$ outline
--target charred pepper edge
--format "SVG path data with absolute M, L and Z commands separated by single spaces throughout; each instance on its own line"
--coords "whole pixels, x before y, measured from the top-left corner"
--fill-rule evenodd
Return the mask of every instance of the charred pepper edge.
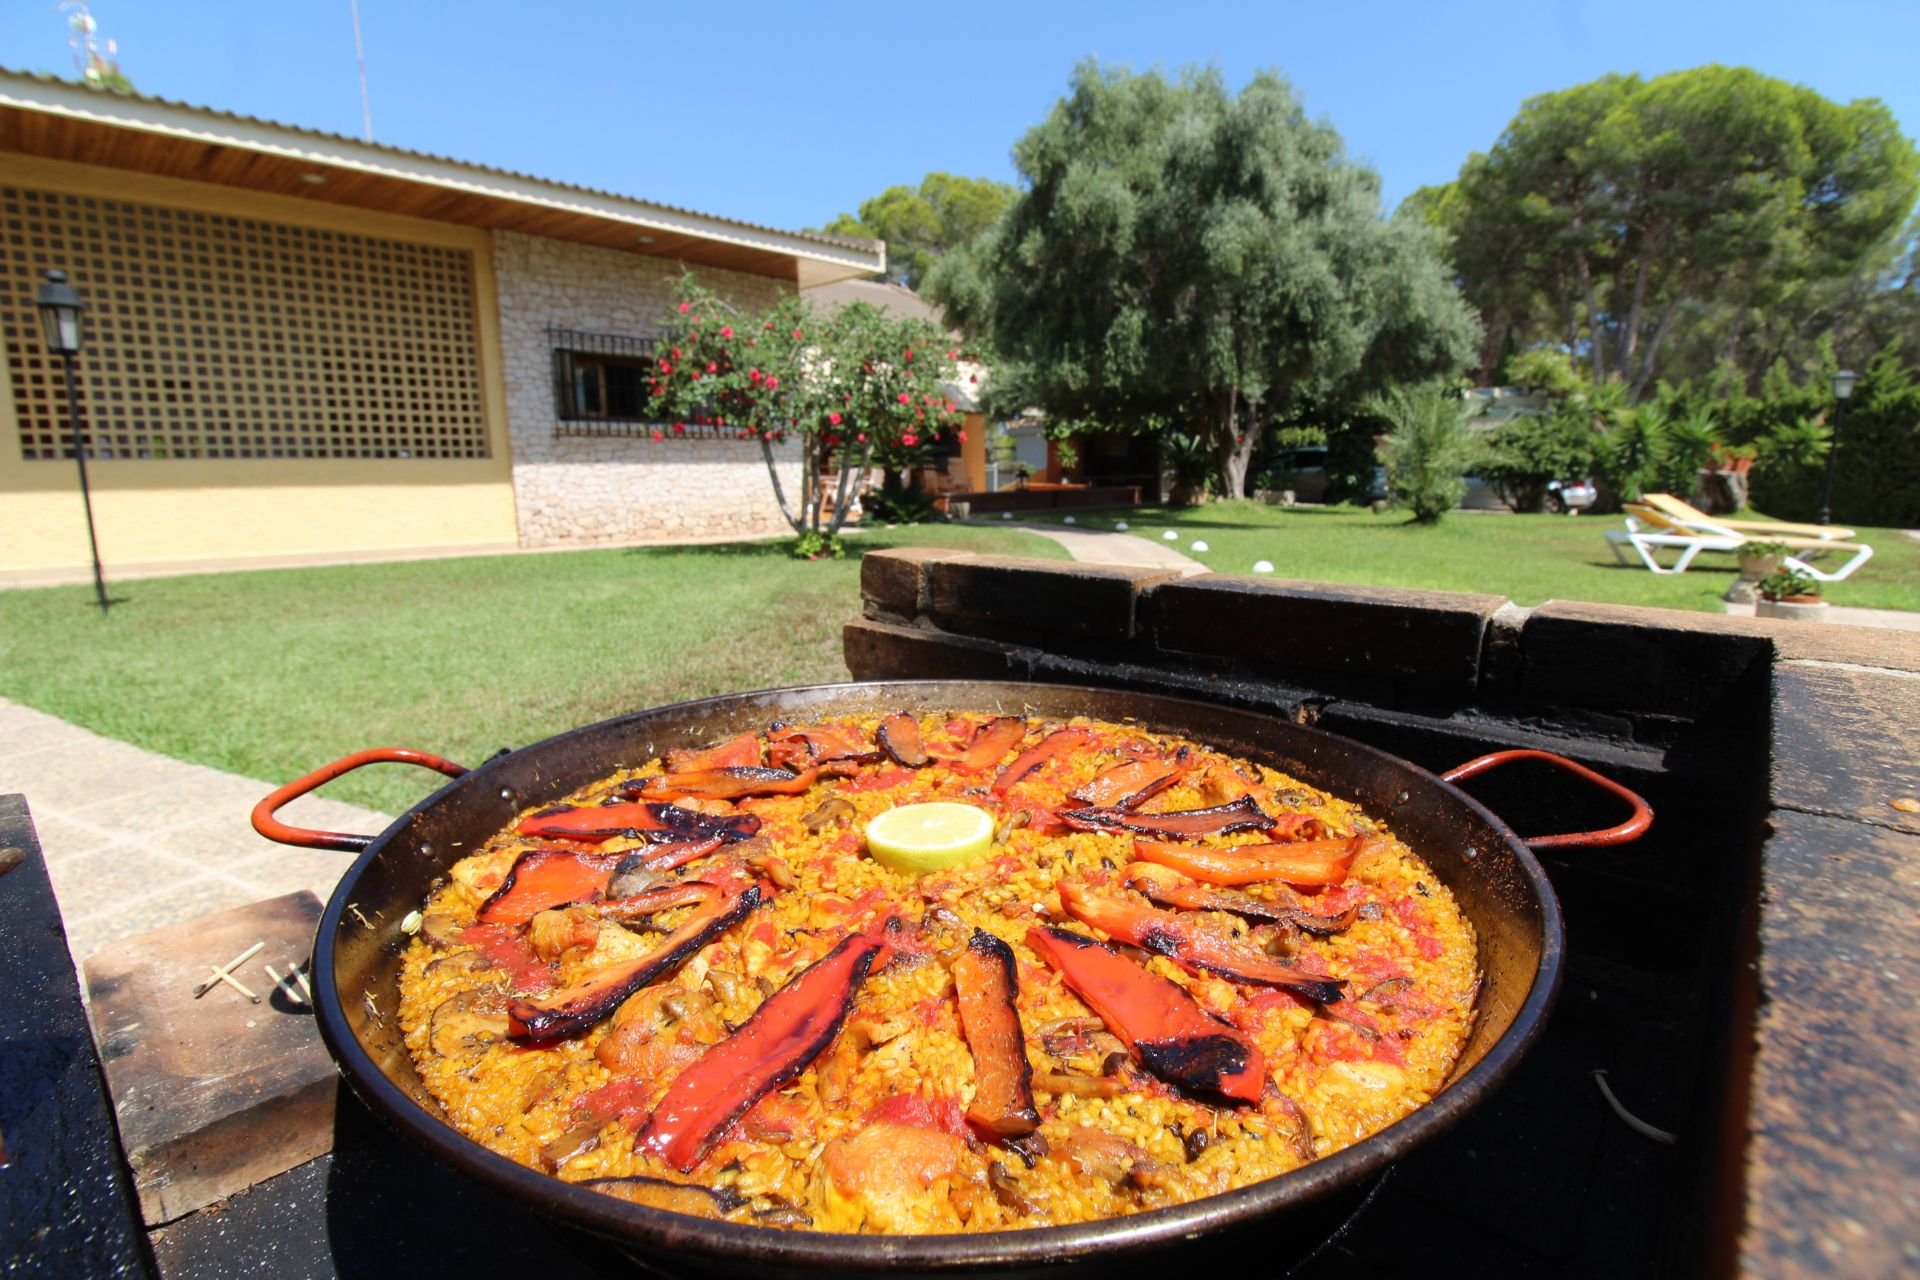
M 976 926 L 963 955 L 952 965 L 962 1029 L 975 1062 L 976 1092 L 966 1114 L 971 1123 L 998 1138 L 1017 1138 L 1036 1131 L 1041 1120 L 1034 1103 L 1032 1065 L 1026 1054 L 1024 1033 L 1017 1009 L 1018 986 L 1017 965 L 1011 946 L 995 935 Z M 975 970 L 966 963 L 971 957 L 992 968 L 978 974 L 986 983 L 968 994 Z M 999 1096 L 989 1099 L 995 1109 L 989 1111 L 982 1100 L 989 1092 Z M 988 1089 L 989 1078 L 996 1087 Z
M 769 996 L 732 1035 L 712 1046 L 673 1080 L 639 1133 L 635 1144 L 684 1172 L 690 1171 L 719 1137 L 765 1095 L 796 1078 L 838 1036 L 862 984 L 888 945 L 868 934 L 852 934 Z M 795 1043 L 779 1059 L 756 1053 L 743 1073 L 733 1059 L 752 1050 L 755 1039 L 778 1038 L 804 1029 L 805 1018 L 819 1006 L 805 1002 L 816 995 L 802 986 L 817 973 L 827 973 L 849 948 L 863 948 L 848 961 L 847 977 L 827 989 L 819 1003 L 837 999 L 831 1018 L 809 1038 Z M 735 1082 L 747 1079 L 747 1089 L 736 1098 L 728 1096 Z M 796 1025 L 767 1031 L 774 1019 L 790 1018 Z M 725 1114 L 713 1113 L 713 1106 L 729 1106 Z M 770 1068 L 756 1077 L 751 1066 Z M 708 1079 L 711 1072 L 724 1072 L 722 1079 Z M 679 1094 L 697 1095 L 680 1102 Z
M 632 994 L 678 966 L 758 907 L 765 897 L 758 883 L 747 886 L 731 898 L 721 895 L 716 901 L 712 917 L 689 919 L 656 950 L 634 960 L 605 967 L 612 972 L 631 967 L 631 972 L 617 977 L 604 971 L 601 978 L 591 976 L 539 1002 L 516 998 L 508 1004 L 510 1038 L 539 1046 L 583 1033 L 604 1018 Z

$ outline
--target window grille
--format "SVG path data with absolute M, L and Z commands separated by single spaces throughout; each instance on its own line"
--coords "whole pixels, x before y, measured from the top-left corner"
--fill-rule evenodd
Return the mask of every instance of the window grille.
M 87 303 L 85 343 L 76 363 L 91 457 L 152 459 L 485 458 L 490 454 L 481 396 L 473 262 L 467 251 L 114 200 L 0 186 L 0 320 L 24 460 L 47 461 L 72 457 L 62 363 L 42 346 L 33 300 L 44 268 L 64 268 Z
M 652 405 L 648 386 L 658 355 L 656 337 L 593 332 L 550 326 L 547 331 L 553 360 L 556 435 L 574 437 L 608 437 L 738 439 L 742 432 L 697 420 L 668 423 Z M 696 420 L 718 415 L 700 414 Z

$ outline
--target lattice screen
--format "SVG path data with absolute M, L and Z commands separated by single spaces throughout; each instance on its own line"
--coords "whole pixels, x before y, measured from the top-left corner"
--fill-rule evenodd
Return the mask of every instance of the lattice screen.
M 473 264 L 466 251 L 111 200 L 0 187 L 0 313 L 24 459 L 49 460 L 72 457 L 61 362 L 45 352 L 32 300 L 45 268 L 62 267 L 87 302 L 86 341 L 77 363 L 90 456 L 118 458 L 483 458 L 489 454 L 480 393 Z

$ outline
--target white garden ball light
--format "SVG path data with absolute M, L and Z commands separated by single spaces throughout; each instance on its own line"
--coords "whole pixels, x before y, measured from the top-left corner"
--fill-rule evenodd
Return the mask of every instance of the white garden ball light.
M 1129 530 L 1129 523 L 1123 520 L 1115 523 L 1114 527 L 1115 531 L 1124 532 Z
M 1204 541 L 1196 540 L 1191 545 L 1191 549 L 1196 552 L 1206 552 L 1210 550 L 1209 544 Z
M 1004 520 L 1011 520 L 1011 511 L 1008 512 L 1002 512 L 1000 517 Z
M 1259 560 L 1253 566 L 1254 573 L 1270 573 L 1274 571 L 1274 566 L 1270 561 L 1264 560 Z
M 1163 535 L 1163 539 L 1169 541 L 1177 541 L 1178 533 L 1172 530 L 1168 530 Z
M 1063 518 L 1063 524 L 1072 525 L 1076 523 L 1075 517 L 1068 515 Z

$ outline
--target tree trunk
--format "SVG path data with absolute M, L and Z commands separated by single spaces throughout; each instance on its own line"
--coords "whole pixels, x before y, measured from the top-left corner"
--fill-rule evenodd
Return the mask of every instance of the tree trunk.
M 793 530 L 796 536 L 804 534 L 807 528 L 804 517 L 804 512 L 796 513 L 790 506 L 777 470 L 770 440 L 763 431 L 760 438 L 763 457 L 782 516 Z
M 1680 300 L 1676 298 L 1668 303 L 1648 340 L 1640 362 L 1640 366 L 1629 389 L 1629 403 L 1637 403 L 1653 376 L 1655 356 L 1677 315 Z
M 1249 451 L 1237 440 L 1239 391 L 1235 388 L 1211 393 L 1211 419 L 1205 427 L 1215 462 L 1215 477 L 1218 485 L 1225 497 L 1239 497 L 1243 488 Z
M 1591 271 L 1584 251 L 1578 251 L 1574 255 L 1577 275 L 1587 310 L 1586 317 L 1593 379 L 1596 385 L 1604 381 L 1606 374 L 1605 342 L 1600 320 L 1600 312 Z

